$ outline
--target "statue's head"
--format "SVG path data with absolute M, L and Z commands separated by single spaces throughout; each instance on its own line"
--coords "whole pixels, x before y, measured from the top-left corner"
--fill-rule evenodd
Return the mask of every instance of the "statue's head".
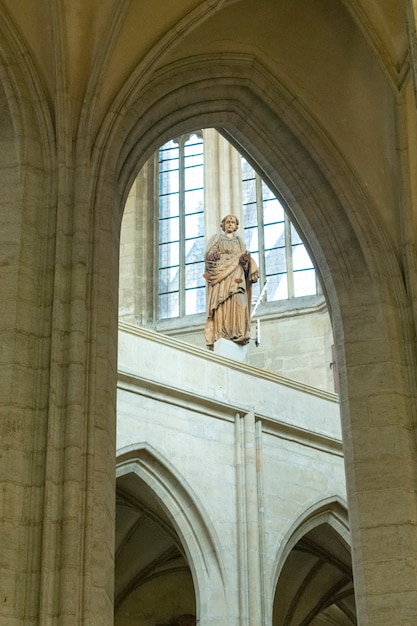
M 226 222 L 230 222 L 232 220 L 235 222 L 236 226 L 234 230 L 238 230 L 237 229 L 239 225 L 239 221 L 237 217 L 229 214 L 230 215 L 226 215 L 222 220 L 220 226 L 221 228 L 225 233 L 226 229 Z

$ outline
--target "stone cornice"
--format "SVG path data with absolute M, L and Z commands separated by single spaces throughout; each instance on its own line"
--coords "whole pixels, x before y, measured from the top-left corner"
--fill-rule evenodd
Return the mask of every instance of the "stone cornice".
M 169 336 L 163 335 L 154 331 L 136 326 L 123 322 L 119 323 L 119 331 L 143 338 L 143 339 L 159 343 L 166 346 L 194 356 L 226 366 L 230 369 L 240 371 L 251 376 L 270 381 L 293 389 L 311 395 L 318 397 L 330 402 L 339 403 L 338 395 L 333 393 L 328 392 L 262 369 L 223 357 L 205 348 L 201 348 Z
M 227 405 L 214 399 L 185 390 L 129 373 L 118 371 L 118 389 L 132 393 L 177 407 L 185 407 L 192 412 L 207 415 L 214 418 L 234 422 L 237 415 L 243 416 L 251 411 L 250 407 Z M 340 440 L 318 432 L 314 432 L 289 423 L 284 422 L 263 414 L 256 413 L 255 418 L 262 423 L 262 429 L 265 433 L 334 455 L 343 457 L 343 446 Z

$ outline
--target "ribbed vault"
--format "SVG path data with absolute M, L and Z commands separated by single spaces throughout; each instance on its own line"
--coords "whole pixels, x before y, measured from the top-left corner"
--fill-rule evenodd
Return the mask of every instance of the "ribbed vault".
M 115 611 L 117 616 L 121 606 L 124 614 L 129 613 L 133 600 L 124 608 L 124 601 L 134 596 L 142 597 L 142 592 L 148 599 L 147 611 L 155 616 L 155 620 L 160 622 L 167 621 L 178 614 L 195 613 L 195 598 L 187 597 L 188 603 L 185 598 L 186 594 L 180 594 L 184 579 L 188 580 L 188 587 L 192 589 L 192 575 L 181 542 L 167 514 L 150 488 L 133 473 L 118 477 L 116 496 L 115 584 Z M 175 588 L 175 579 L 178 585 L 177 606 L 168 599 L 168 589 Z M 159 591 L 155 594 L 155 585 Z
M 357 623 L 355 605 L 350 551 L 335 530 L 325 522 L 313 529 L 298 541 L 290 553 L 281 572 L 275 594 L 273 626 L 318 626 L 331 623 L 336 626 L 351 626 Z

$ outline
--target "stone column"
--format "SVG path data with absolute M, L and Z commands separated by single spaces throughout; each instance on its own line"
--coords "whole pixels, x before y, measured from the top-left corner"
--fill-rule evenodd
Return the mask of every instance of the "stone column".
M 261 553 L 261 526 L 259 516 L 259 505 L 258 472 L 260 466 L 259 451 L 257 445 L 257 439 L 255 417 L 253 413 L 248 413 L 242 418 L 237 414 L 236 419 L 236 466 L 237 488 L 237 506 L 238 510 L 237 523 L 238 539 L 237 543 L 238 559 L 240 621 L 238 626 L 259 626 L 264 623 L 262 612 Z
M 157 304 L 157 291 L 152 288 L 158 280 L 157 273 L 158 262 L 156 256 L 156 247 L 158 222 L 156 218 L 158 214 L 158 198 L 155 192 L 155 181 L 156 159 L 154 155 L 145 164 L 136 178 L 129 193 L 125 206 L 121 231 L 120 254 L 119 309 L 119 319 L 126 322 L 145 326 L 152 317 Z
M 75 157 L 64 106 L 56 129 L 48 116 L 50 103 L 38 101 L 39 92 L 29 90 L 26 75 L 19 84 L 26 98 L 14 104 L 11 114 L 2 116 L 2 149 L 0 158 L 1 286 L 0 312 L 1 364 L 0 402 L 2 406 L 0 471 L 3 505 L 1 514 L 0 553 L 0 622 L 9 626 L 42 624 L 66 626 L 113 623 L 113 601 L 116 355 L 117 327 L 118 227 L 111 194 L 91 197 L 92 168 L 86 151 Z M 3 97 L 3 112 L 8 111 Z M 19 70 L 16 62 L 11 73 Z M 45 126 L 36 126 L 41 118 Z
M 205 187 L 206 240 L 219 231 L 219 227 L 221 220 L 225 215 L 230 214 L 237 216 L 240 222 L 239 234 L 243 233 L 242 216 L 242 199 L 240 155 L 227 140 L 214 129 L 205 129 L 204 134 Z

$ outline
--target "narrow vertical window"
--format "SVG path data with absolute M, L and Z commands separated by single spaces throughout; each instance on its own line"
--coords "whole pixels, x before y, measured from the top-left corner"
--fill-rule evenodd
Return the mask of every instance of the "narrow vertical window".
M 203 140 L 198 133 L 167 142 L 159 151 L 159 266 L 158 289 L 158 315 L 159 319 L 179 317 L 205 311 L 205 286 L 203 277 L 204 269 L 204 179 Z
M 264 284 L 268 281 L 266 300 L 271 302 L 301 296 L 317 294 L 316 274 L 311 260 L 303 243 L 289 219 L 279 201 L 246 160 L 242 156 L 242 179 L 244 230 L 245 241 L 249 252 L 253 255 L 259 266 L 260 280 L 254 294 L 255 299 Z

